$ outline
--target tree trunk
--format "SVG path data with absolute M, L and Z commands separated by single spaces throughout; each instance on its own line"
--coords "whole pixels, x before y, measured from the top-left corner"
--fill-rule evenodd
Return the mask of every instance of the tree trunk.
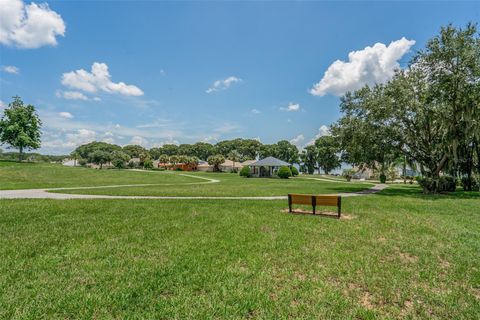
M 23 152 L 23 146 L 20 146 L 19 149 L 19 162 L 23 161 L 22 160 Z
M 406 184 L 406 155 L 404 155 L 403 168 L 403 174 L 404 180 L 404 184 Z

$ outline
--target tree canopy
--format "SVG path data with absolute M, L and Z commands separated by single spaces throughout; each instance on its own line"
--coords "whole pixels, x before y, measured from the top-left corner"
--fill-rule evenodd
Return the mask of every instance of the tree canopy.
M 13 100 L 5 110 L 0 122 L 0 143 L 10 145 L 11 147 L 19 149 L 19 160 L 21 161 L 24 150 L 28 150 L 39 149 L 41 142 L 40 138 L 41 134 L 40 130 L 42 124 L 40 119 L 35 110 L 34 105 L 25 105 L 19 96 L 14 96 Z

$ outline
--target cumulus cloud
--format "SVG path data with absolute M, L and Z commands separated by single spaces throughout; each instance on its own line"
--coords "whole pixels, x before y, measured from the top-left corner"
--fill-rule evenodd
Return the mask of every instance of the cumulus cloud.
M 143 137 L 141 136 L 133 136 L 130 142 L 130 144 L 145 146 L 147 146 L 149 143 L 149 141 Z
M 6 102 L 5 104 L 1 99 L 0 102 L 0 110 L 5 109 L 7 106 Z
M 59 112 L 59 116 L 62 118 L 67 119 L 73 119 L 73 115 L 71 113 L 67 112 Z
M 54 149 L 63 148 L 67 148 L 72 149 L 76 147 L 96 140 L 96 132 L 88 129 L 79 129 L 75 131 L 65 134 L 63 138 L 59 133 L 50 133 L 52 132 L 46 134 L 47 138 L 42 141 L 42 147 L 49 148 L 56 148 Z
M 298 135 L 292 139 L 290 140 L 290 144 L 291 143 L 298 146 L 298 145 L 302 144 L 305 139 L 304 135 L 302 134 L 300 134 Z
M 323 136 L 330 136 L 331 134 L 329 127 L 325 125 L 321 125 L 319 129 L 317 134 L 305 145 L 309 146 L 307 145 L 313 145 L 317 139 Z
M 4 72 L 12 74 L 19 74 L 19 69 L 17 67 L 13 66 L 3 66 L 2 69 Z
M 60 90 L 56 92 L 56 96 L 60 98 L 63 98 L 69 100 L 89 100 L 87 96 L 86 97 L 83 93 L 76 91 L 60 91 Z
M 234 76 L 231 76 L 227 78 L 222 80 L 218 80 L 213 83 L 211 87 L 209 87 L 206 91 L 206 93 L 213 93 L 219 91 L 228 89 L 231 85 L 242 81 L 243 80 Z
M 365 85 L 372 85 L 376 83 L 383 83 L 389 80 L 393 77 L 394 71 L 400 67 L 398 62 L 410 49 L 415 44 L 415 40 L 407 40 L 404 36 L 400 40 L 394 41 L 387 46 L 382 43 L 377 43 L 372 47 L 368 46 L 362 50 L 357 51 L 353 51 L 349 53 L 347 62 L 338 60 L 331 64 L 320 81 L 314 85 L 310 92 L 314 96 L 323 96 L 327 94 L 332 94 L 338 96 L 342 95 L 347 92 L 359 89 Z
M 300 110 L 300 106 L 297 102 L 297 104 L 291 103 L 289 103 L 287 107 L 281 107 L 280 110 L 290 112 L 296 112 Z
M 61 82 L 64 85 L 70 88 L 90 93 L 95 93 L 99 91 L 114 94 L 118 94 L 126 96 L 141 96 L 144 94 L 141 89 L 134 85 L 128 85 L 123 82 L 116 83 L 111 81 L 111 76 L 109 72 L 107 64 L 103 63 L 94 62 L 91 68 L 91 72 L 81 69 L 63 74 Z
M 257 109 L 253 109 L 252 108 L 251 113 L 256 114 L 260 114 L 261 112 L 261 111 Z
M 28 49 L 38 48 L 45 45 L 57 45 L 57 36 L 64 36 L 65 32 L 65 24 L 61 16 L 57 13 L 49 8 L 48 4 L 44 3 L 40 4 L 33 3 L 26 5 L 22 0 L 0 0 L 0 43 L 5 45 Z

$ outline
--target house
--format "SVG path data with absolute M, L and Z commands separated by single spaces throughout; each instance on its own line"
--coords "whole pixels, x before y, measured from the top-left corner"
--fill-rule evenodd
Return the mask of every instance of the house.
M 253 177 L 269 177 L 276 176 L 277 172 L 280 167 L 285 166 L 291 167 L 291 164 L 281 160 L 274 157 L 268 157 L 254 162 L 249 165 Z
M 198 165 L 197 166 L 197 171 L 208 172 L 213 172 L 213 166 L 208 164 L 208 162 L 204 161 L 199 161 Z
M 190 171 L 196 171 L 198 170 L 197 165 L 188 163 L 178 163 L 174 164 L 170 163 L 165 163 L 157 162 L 157 163 L 153 165 L 158 168 L 163 168 L 167 170 L 171 170 Z

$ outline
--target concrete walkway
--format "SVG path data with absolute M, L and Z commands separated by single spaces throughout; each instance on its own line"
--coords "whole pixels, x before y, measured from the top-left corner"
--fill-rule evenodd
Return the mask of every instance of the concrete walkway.
M 54 191 L 78 189 L 99 188 L 97 187 L 78 187 L 76 188 L 60 188 L 38 189 L 10 190 L 0 190 L 0 199 L 81 199 L 167 199 L 190 200 L 282 200 L 287 199 L 287 196 L 254 196 L 250 197 L 246 196 L 235 197 L 227 196 L 123 196 L 101 195 L 64 194 L 60 193 L 52 193 L 47 191 Z M 353 193 L 339 193 L 343 197 L 360 196 L 372 194 L 376 193 L 386 188 L 387 184 L 378 184 L 369 189 Z M 103 188 L 108 187 L 121 187 L 125 185 L 120 185 L 116 186 L 102 186 Z M 203 178 L 208 180 L 214 180 L 214 179 Z M 139 185 L 130 185 L 134 187 Z M 213 181 L 209 183 L 214 183 Z

